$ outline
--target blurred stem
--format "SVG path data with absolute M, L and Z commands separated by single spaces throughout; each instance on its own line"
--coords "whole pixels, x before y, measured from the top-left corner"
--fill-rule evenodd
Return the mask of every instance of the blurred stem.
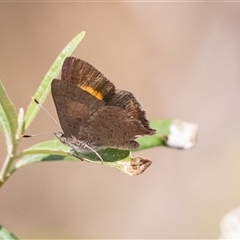
M 0 188 L 3 185 L 10 176 L 13 173 L 9 171 L 11 170 L 10 169 L 12 165 L 12 164 L 17 157 L 16 154 L 19 141 L 18 137 L 17 139 L 15 139 L 14 143 L 10 145 L 8 149 L 8 153 L 4 162 L 2 168 L 0 172 Z
M 13 161 L 14 161 L 14 159 L 13 155 L 8 154 L 5 160 L 0 173 L 0 187 L 2 186 L 9 177 L 10 176 L 9 171 Z

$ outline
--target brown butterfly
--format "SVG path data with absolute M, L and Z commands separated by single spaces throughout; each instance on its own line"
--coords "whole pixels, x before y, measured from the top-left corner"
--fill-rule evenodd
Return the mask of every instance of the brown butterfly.
M 154 129 L 150 128 L 149 122 L 146 118 L 145 113 L 136 99 L 131 92 L 116 89 L 114 85 L 101 73 L 90 64 L 80 59 L 69 57 L 63 63 L 61 79 L 53 79 L 51 86 L 51 91 L 56 108 L 63 133 L 57 133 L 56 135 L 60 141 L 74 149 L 75 153 L 90 149 L 96 153 L 102 161 L 101 155 L 97 154 L 96 150 L 102 147 L 108 147 L 124 149 L 134 149 L 140 145 L 134 140 L 139 136 L 146 135 L 151 135 L 155 133 Z

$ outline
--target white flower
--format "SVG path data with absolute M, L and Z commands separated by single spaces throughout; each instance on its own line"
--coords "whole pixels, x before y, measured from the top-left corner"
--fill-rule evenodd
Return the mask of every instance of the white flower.
M 196 124 L 184 122 L 177 120 L 170 125 L 170 133 L 167 138 L 166 145 L 170 147 L 185 149 L 189 149 L 195 146 L 197 138 L 198 131 L 198 127 Z

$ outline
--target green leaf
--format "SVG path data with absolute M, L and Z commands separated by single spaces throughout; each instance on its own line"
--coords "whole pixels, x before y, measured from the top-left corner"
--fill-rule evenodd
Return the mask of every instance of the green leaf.
M 51 81 L 55 78 L 57 78 L 58 75 L 61 69 L 63 63 L 66 57 L 70 56 L 71 54 L 82 40 L 85 34 L 85 32 L 81 32 L 81 33 L 77 35 L 74 39 L 69 42 L 68 44 L 62 51 L 54 62 L 53 64 L 45 76 L 35 94 L 34 97 L 36 99 L 41 103 L 43 103 L 47 96 L 50 90 Z M 40 109 L 38 105 L 33 101 L 31 101 L 28 107 L 25 117 L 25 129 L 27 129 L 36 116 L 38 112 Z
M 15 141 L 15 137 L 18 125 L 17 116 L 14 106 L 10 100 L 1 81 L 0 79 L 0 81 L 0 107 L 0 127 L 4 134 L 6 138 L 7 147 L 8 149 L 8 153 L 11 153 L 13 149 L 14 149 L 16 145 Z
M 97 155 L 93 152 L 87 151 L 80 153 L 73 153 L 70 148 L 66 145 L 62 144 L 59 140 L 51 140 L 49 141 L 43 142 L 35 145 L 22 151 L 17 157 L 21 159 L 16 163 L 15 167 L 18 168 L 31 163 L 36 162 L 42 161 L 63 160 L 76 160 L 81 159 L 90 162 L 101 163 L 101 162 Z M 110 148 L 102 149 L 97 151 L 102 157 L 106 162 L 112 162 L 124 159 L 130 155 L 130 151 Z
M 22 108 L 19 109 L 18 120 L 18 126 L 16 134 L 16 139 L 19 140 L 20 140 L 23 133 L 24 127 L 24 109 Z
M 18 238 L 12 233 L 4 227 L 1 225 L 0 226 L 0 239 L 3 240 L 18 240 Z
M 78 161 L 80 160 L 76 158 L 68 155 L 60 155 L 42 154 L 29 154 L 31 155 L 26 155 L 22 157 L 19 161 L 16 162 L 14 167 L 11 171 L 11 174 L 15 171 L 21 167 L 34 163 L 40 162 L 51 161 L 63 161 L 61 160 L 70 161 Z
M 89 151 L 81 152 L 76 153 L 67 146 L 62 144 L 59 140 L 50 140 L 52 141 L 43 142 L 35 145 L 21 152 L 19 156 L 17 156 L 22 158 L 15 163 L 14 167 L 9 174 L 11 174 L 15 171 L 21 167 L 34 163 L 38 162 L 62 160 L 75 161 L 83 160 L 91 163 L 102 164 L 101 160 L 98 157 L 94 152 Z M 101 149 L 97 151 L 104 160 L 103 165 L 116 168 L 131 176 L 139 175 L 144 171 L 151 165 L 152 161 L 147 159 L 144 159 L 140 157 L 134 157 L 134 158 L 130 155 L 130 151 L 126 150 L 117 149 L 109 148 Z
M 11 153 L 12 149 L 12 138 L 10 126 L 6 115 L 4 109 L 3 110 L 2 105 L 0 105 L 0 128 L 3 133 L 4 133 L 6 141 L 7 148 L 7 152 L 10 153 Z
M 68 152 L 70 149 L 68 146 L 64 145 L 58 140 L 49 140 L 51 141 L 42 142 L 31 147 L 26 149 L 20 153 L 17 157 L 20 158 L 15 164 L 14 168 L 10 171 L 13 172 L 19 168 L 29 164 L 44 161 L 68 160 L 71 161 L 79 161 L 79 159 L 69 155 Z
M 67 153 L 70 149 L 71 148 L 66 145 L 62 144 L 59 140 L 55 139 L 56 140 L 51 140 L 44 142 L 42 142 L 32 146 L 31 147 L 24 150 L 20 153 L 20 156 L 37 153 L 44 154 L 68 155 Z
M 110 162 L 115 162 L 120 160 L 125 159 L 130 155 L 130 151 L 129 150 L 125 150 L 114 148 L 103 148 L 98 150 L 97 151 L 97 152 L 102 158 L 104 162 L 104 164 Z M 84 159 L 86 161 L 94 163 L 102 163 L 101 159 L 93 152 L 92 151 L 76 152 L 73 150 L 72 150 L 68 153 L 71 155 L 76 157 L 80 159 Z

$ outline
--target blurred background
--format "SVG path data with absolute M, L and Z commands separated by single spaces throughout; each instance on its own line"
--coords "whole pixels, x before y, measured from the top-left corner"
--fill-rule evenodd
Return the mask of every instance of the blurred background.
M 198 124 L 200 129 L 197 147 L 187 151 L 183 151 L 164 148 L 157 148 L 135 153 L 153 160 L 153 164 L 140 176 L 130 177 L 117 170 L 84 162 L 49 162 L 29 165 L 16 172 L 0 190 L 0 222 L 22 239 L 45 238 L 49 239 L 116 238 L 193 238 L 218 238 L 221 218 L 228 212 L 240 204 L 239 182 L 240 178 L 240 93 L 240 7 L 239 3 L 225 3 L 141 2 L 49 3 L 38 2 L 32 3 L 1 3 L 0 5 L 0 77 L 17 110 L 22 107 L 26 110 L 31 98 L 45 74 L 59 53 L 67 43 L 81 31 L 86 31 L 86 36 L 72 55 L 87 61 L 97 68 L 115 84 L 117 88 L 129 90 L 138 98 L 149 119 L 176 118 Z M 44 112 L 41 111 L 26 133 L 33 134 L 61 130 Z M 19 150 L 45 140 L 53 139 L 52 135 L 41 137 L 23 139 Z M 0 164 L 4 161 L 6 153 L 5 140 L 1 133 L 0 138 Z M 51 94 L 43 105 L 57 118 Z

